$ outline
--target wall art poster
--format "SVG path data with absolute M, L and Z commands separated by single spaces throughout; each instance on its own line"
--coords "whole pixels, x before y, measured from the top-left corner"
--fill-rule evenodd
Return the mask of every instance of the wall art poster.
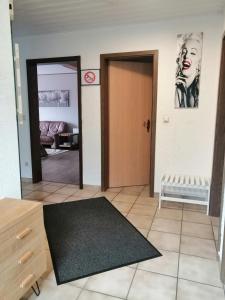
M 46 91 L 38 91 L 39 105 L 41 107 L 68 107 L 69 105 L 69 90 L 48 90 Z
M 199 105 L 199 88 L 201 69 L 202 50 L 203 38 L 203 32 L 199 33 L 177 34 L 177 57 L 176 62 L 177 64 L 176 69 L 175 108 L 197 108 Z

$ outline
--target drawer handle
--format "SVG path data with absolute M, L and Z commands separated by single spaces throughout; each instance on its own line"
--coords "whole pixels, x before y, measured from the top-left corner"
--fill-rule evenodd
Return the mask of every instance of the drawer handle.
M 21 288 L 26 288 L 30 286 L 33 282 L 34 278 L 35 280 L 35 275 L 33 274 L 31 274 L 26 277 L 28 278 L 26 278 L 21 282 L 20 287 Z
M 34 252 L 28 251 L 18 260 L 18 264 L 24 264 L 32 257 L 33 253 Z
M 17 234 L 16 238 L 20 240 L 21 240 L 31 233 L 32 229 L 31 228 L 27 228 L 23 230 L 23 231 L 18 234 Z

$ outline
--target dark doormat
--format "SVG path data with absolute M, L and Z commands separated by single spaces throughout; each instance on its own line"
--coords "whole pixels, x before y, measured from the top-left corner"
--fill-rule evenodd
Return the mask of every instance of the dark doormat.
M 128 265 L 161 256 L 160 252 L 106 199 L 104 197 L 96 198 L 64 203 L 48 205 L 44 206 L 44 221 L 57 283 L 58 285 L 99 273 Z

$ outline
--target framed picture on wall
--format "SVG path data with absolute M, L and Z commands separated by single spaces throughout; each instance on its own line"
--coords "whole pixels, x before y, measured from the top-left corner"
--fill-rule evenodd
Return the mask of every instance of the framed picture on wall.
M 175 95 L 175 108 L 198 108 L 199 104 L 199 87 L 201 71 L 202 50 L 203 38 L 203 33 L 197 33 L 177 34 L 177 45 L 176 72 Z
M 49 90 L 45 91 L 38 91 L 39 105 L 41 107 L 69 107 L 69 90 Z
M 100 69 L 84 69 L 82 70 L 81 71 L 81 85 L 84 86 L 96 85 L 100 85 Z

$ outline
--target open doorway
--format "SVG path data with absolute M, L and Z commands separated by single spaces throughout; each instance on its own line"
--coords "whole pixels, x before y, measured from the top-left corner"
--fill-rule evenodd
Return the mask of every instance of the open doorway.
M 138 186 L 149 185 L 150 196 L 154 196 L 155 135 L 156 119 L 157 69 L 158 61 L 158 51 L 145 51 L 141 52 L 117 53 L 101 55 L 101 76 L 102 80 L 101 84 L 102 124 L 102 191 L 110 187 Z
M 31 150 L 32 177 L 33 183 L 43 181 L 67 184 L 79 185 L 83 189 L 82 166 L 82 134 L 81 111 L 80 71 L 80 57 L 66 57 L 64 58 L 56 58 L 27 60 L 28 91 L 30 124 Z

